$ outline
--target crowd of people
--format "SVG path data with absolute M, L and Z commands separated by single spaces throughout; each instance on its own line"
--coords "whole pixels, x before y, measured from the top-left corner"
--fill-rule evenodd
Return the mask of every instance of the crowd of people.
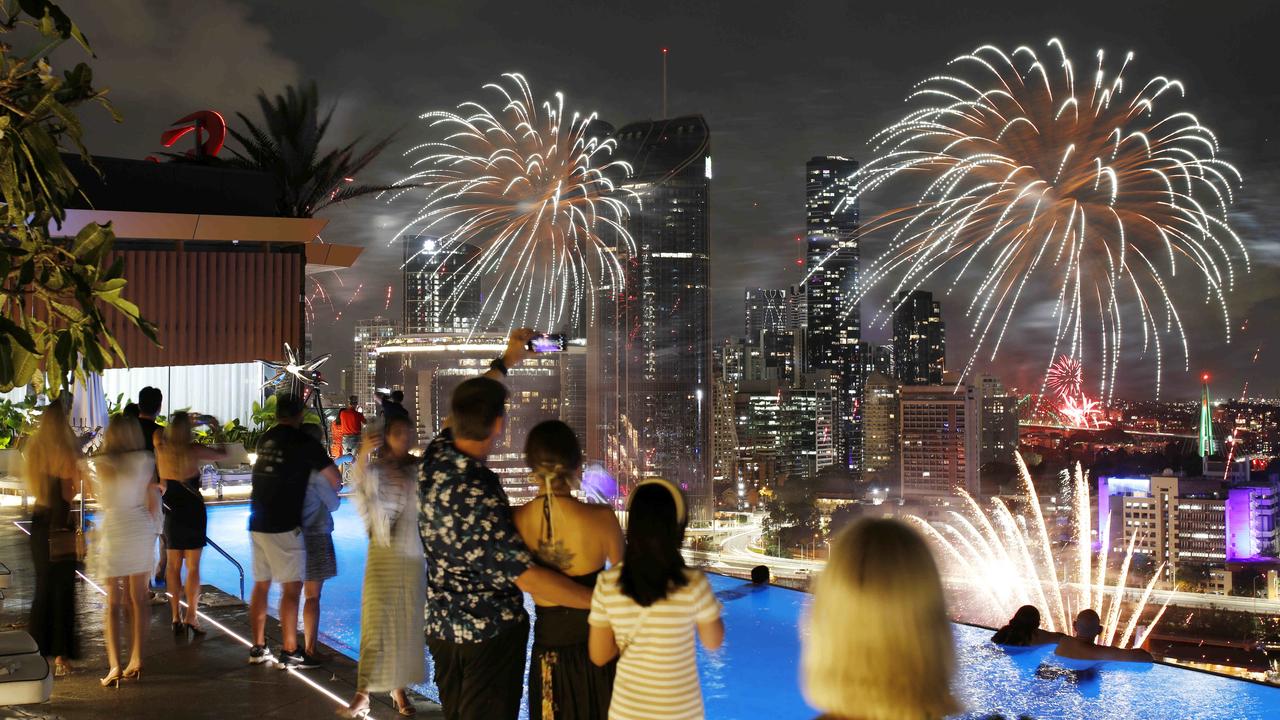
M 504 435 L 507 392 L 501 378 L 525 357 L 530 331 L 515 331 L 506 351 L 484 375 L 460 383 L 451 397 L 449 419 L 420 458 L 411 453 L 417 434 L 408 414 L 392 411 L 368 422 L 354 402 L 339 415 L 344 453 L 354 456 L 350 492 L 368 535 L 356 692 L 339 716 L 366 717 L 375 693 L 388 693 L 400 716 L 416 714 L 407 689 L 425 678 L 425 653 L 430 652 L 444 716 L 450 720 L 515 719 L 526 692 L 532 719 L 702 718 L 703 702 L 694 646 L 717 650 L 727 640 L 720 602 L 703 573 L 686 565 L 681 550 L 689 517 L 682 489 L 662 478 L 644 479 L 628 494 L 625 535 L 612 509 L 578 500 L 583 451 L 571 428 L 556 419 L 540 423 L 526 437 L 526 460 L 540 491 L 532 501 L 513 509 L 486 458 Z M 815 582 L 812 609 L 806 616 L 800 680 L 806 699 L 829 719 L 942 718 L 961 709 L 951 689 L 955 654 L 941 581 L 928 545 L 912 528 L 894 519 L 862 519 L 833 538 L 828 565 Z M 93 570 L 108 589 L 105 635 L 109 668 L 101 683 L 113 687 L 141 676 L 157 535 L 163 539 L 166 584 L 175 634 L 199 637 L 199 567 L 206 522 L 197 469 L 219 453 L 192 440 L 191 416 L 176 412 L 165 427 L 157 426 L 160 392 L 147 387 L 132 410 L 111 419 L 93 466 L 92 494 L 100 508 L 91 556 Z M 306 669 L 323 665 L 317 648 L 322 584 L 338 572 L 331 532 L 342 479 L 316 428 L 305 426 L 302 399 L 281 394 L 276 403 L 276 424 L 261 436 L 253 469 L 249 524 L 253 578 L 249 662 Z M 35 500 L 30 535 L 37 579 L 29 630 L 61 676 L 78 656 L 73 575 L 82 551 L 75 544 L 71 505 L 87 473 L 62 403 L 48 405 L 25 451 L 27 480 Z M 1098 646 L 1098 614 L 1081 611 L 1074 638 L 1041 630 L 1036 608 L 1025 607 L 992 640 L 1003 646 L 1056 645 L 1054 656 L 1067 669 L 1106 660 L 1151 660 L 1144 652 Z M 273 650 L 266 642 L 267 600 L 272 584 L 279 586 L 280 647 Z M 522 600 L 529 593 L 538 608 L 532 626 Z M 768 582 L 767 568 L 757 568 L 752 581 Z M 127 664 L 120 648 L 129 637 Z

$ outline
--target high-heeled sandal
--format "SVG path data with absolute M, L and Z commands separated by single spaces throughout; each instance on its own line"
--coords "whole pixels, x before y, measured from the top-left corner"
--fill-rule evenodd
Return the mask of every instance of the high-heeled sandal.
M 403 705 L 396 697 L 394 691 L 390 696 L 393 706 L 399 716 L 406 717 L 415 717 L 417 713 L 417 709 L 409 699 L 408 701 L 407 694 Z
M 139 668 L 126 669 L 121 676 L 121 679 L 133 681 L 140 681 L 142 676 L 142 667 L 137 667 Z
M 115 689 L 119 689 L 122 677 L 123 677 L 119 668 L 111 668 L 107 676 L 100 679 L 100 684 L 103 688 L 114 687 Z
M 370 698 L 366 697 L 364 706 L 357 708 L 353 708 L 349 706 L 337 708 L 334 713 L 339 717 L 349 720 L 362 720 L 369 717 L 371 710 Z
M 186 635 L 186 624 L 181 621 L 172 621 L 172 630 L 174 635 L 177 636 Z
M 54 666 L 54 677 L 65 677 L 72 674 L 73 670 L 69 664 L 64 661 L 55 659 Z
M 188 630 L 193 637 L 203 637 L 207 635 L 207 631 L 200 627 L 189 623 L 184 623 L 186 632 Z

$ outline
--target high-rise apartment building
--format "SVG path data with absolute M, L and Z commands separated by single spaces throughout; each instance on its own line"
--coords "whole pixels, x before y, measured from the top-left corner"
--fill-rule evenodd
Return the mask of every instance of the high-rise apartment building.
M 663 120 L 640 122 L 625 126 L 614 135 L 618 144 L 614 157 L 629 162 L 634 172 L 618 184 L 640 195 L 642 206 L 633 209 L 626 225 L 636 247 L 635 256 L 625 257 L 626 283 L 606 312 L 612 315 L 613 341 L 623 348 L 614 367 L 618 377 L 600 376 L 606 384 L 616 384 L 620 395 L 614 424 L 620 437 L 624 426 L 633 429 L 636 440 L 634 472 L 640 475 L 661 475 L 678 483 L 687 493 L 693 523 L 709 523 L 712 515 L 712 453 L 711 434 L 713 402 L 709 283 L 709 213 L 711 174 L 710 133 L 704 118 L 695 115 Z
M 356 395 L 366 414 L 379 407 L 374 396 L 376 387 L 377 348 L 391 339 L 397 334 L 397 325 L 385 317 L 378 317 L 356 321 L 355 326 L 352 371 L 352 394 Z
M 896 469 L 899 458 L 899 430 L 900 414 L 899 383 L 886 373 L 874 372 L 867 376 L 864 385 L 862 416 L 864 463 L 864 478 L 871 474 L 885 473 L 897 478 Z
M 482 290 L 480 281 L 467 282 L 468 272 L 479 270 L 474 263 L 479 258 L 479 249 L 467 243 L 446 245 L 436 237 L 425 235 L 404 235 L 401 240 L 403 248 L 403 312 L 404 332 L 410 334 L 438 332 L 467 332 L 484 329 L 477 327 L 482 305 Z
M 900 391 L 901 436 L 900 478 L 902 496 L 943 496 L 952 494 L 958 489 L 964 489 L 974 496 L 978 496 L 978 476 L 976 462 L 970 455 L 975 444 L 972 436 L 978 431 L 967 422 L 972 414 L 968 406 L 972 402 L 968 393 L 960 392 L 949 386 L 904 385 Z
M 739 477 L 737 463 L 738 441 L 736 429 L 735 403 L 738 385 L 742 375 L 740 367 L 741 355 L 740 345 L 727 340 L 716 348 L 714 355 L 713 382 L 714 386 L 713 429 L 712 433 L 713 461 L 713 487 L 718 499 L 723 500 L 726 491 L 740 503 L 745 492 Z
M 971 425 L 978 428 L 975 438 L 977 444 L 972 450 L 971 456 L 978 458 L 979 466 L 992 462 L 1012 463 L 1014 453 L 1017 448 L 1019 429 L 1016 411 L 1017 398 L 1007 392 L 999 379 L 990 375 L 982 374 L 974 378 L 966 391 L 973 397 L 969 407 L 973 414 L 970 419 Z
M 897 378 L 905 385 L 935 385 L 943 383 L 943 375 L 946 369 L 945 336 L 945 325 L 942 319 L 940 303 L 934 300 L 931 293 L 924 291 L 899 293 L 893 319 L 893 361 Z
M 860 338 L 860 312 L 852 299 L 858 276 L 859 250 L 858 244 L 859 208 L 856 200 L 849 197 L 852 184 L 851 177 L 858 167 L 857 161 L 837 156 L 817 156 L 806 164 L 806 221 L 808 278 L 806 292 L 807 321 L 806 342 L 807 361 L 805 370 L 830 369 L 838 376 L 836 444 L 839 463 L 856 472 L 861 464 L 861 434 L 858 427 L 861 390 L 854 367 L 856 363 L 856 345 Z

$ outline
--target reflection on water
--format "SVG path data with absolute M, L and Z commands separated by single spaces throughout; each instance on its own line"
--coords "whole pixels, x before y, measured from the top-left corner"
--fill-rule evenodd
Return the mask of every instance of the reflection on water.
M 955 625 L 959 666 L 956 691 L 972 712 L 962 717 L 973 720 L 999 714 L 1013 719 L 1024 714 L 1038 720 L 1105 718 L 1109 720 L 1163 720 L 1167 718 L 1194 718 L 1206 720 L 1257 720 L 1280 717 L 1280 689 L 1164 666 L 1107 665 L 1094 678 L 1038 677 L 1037 672 L 1050 648 L 1044 647 L 1010 655 L 989 643 L 990 630 Z M 780 588 L 757 588 L 737 579 L 711 576 L 712 586 L 723 604 L 727 635 L 722 651 L 698 654 L 707 717 L 712 720 L 796 720 L 812 718 L 817 714 L 804 703 L 798 687 L 799 619 L 809 597 L 804 593 Z M 321 628 L 328 644 L 354 658 L 358 647 L 360 600 L 366 542 L 362 526 L 352 504 L 346 499 L 335 516 L 335 541 L 340 575 L 324 585 Z M 209 507 L 209 535 L 247 568 L 251 568 L 246 505 L 224 505 Z M 202 567 L 204 582 L 235 591 L 239 576 L 231 565 L 215 553 L 206 553 Z M 430 698 L 439 698 L 431 682 L 415 689 Z M 274 609 L 279 595 L 273 594 L 269 601 Z M 430 659 L 427 655 L 427 678 L 431 677 Z

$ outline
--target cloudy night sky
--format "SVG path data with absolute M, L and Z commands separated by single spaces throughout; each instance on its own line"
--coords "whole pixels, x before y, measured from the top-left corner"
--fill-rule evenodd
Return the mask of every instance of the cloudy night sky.
M 899 117 L 912 84 L 944 70 L 945 62 L 982 44 L 1040 47 L 1059 36 L 1079 65 L 1089 66 L 1099 48 L 1116 64 L 1129 49 L 1137 55 L 1125 73 L 1131 84 L 1162 74 L 1182 80 L 1188 93 L 1180 103 L 1217 134 L 1224 157 L 1245 175 L 1230 221 L 1251 252 L 1252 274 L 1242 275 L 1228 301 L 1235 331 L 1227 346 L 1218 306 L 1205 304 L 1201 283 L 1174 288 L 1191 347 L 1190 373 L 1184 372 L 1181 350 L 1166 352 L 1164 398 L 1192 397 L 1200 370 L 1213 372 L 1215 395 L 1238 395 L 1247 380 L 1250 395 L 1280 396 L 1280 202 L 1280 90 L 1275 49 L 1280 4 L 1259 1 L 1014 3 L 720 2 L 502 2 L 491 0 L 308 2 L 289 0 L 63 0 L 62 5 L 86 32 L 98 55 L 94 72 L 125 119 L 117 126 L 91 107 L 84 110 L 90 148 L 95 154 L 137 158 L 159 151 L 159 133 L 180 116 L 201 108 L 258 115 L 252 99 L 259 88 L 273 94 L 290 83 L 315 79 L 325 103 L 337 102 L 334 139 L 397 131 L 396 141 L 363 182 L 391 181 L 407 173 L 403 150 L 433 137 L 418 115 L 469 100 L 493 100 L 480 87 L 508 70 L 525 73 L 539 98 L 563 91 L 571 108 L 597 112 L 615 126 L 660 115 L 660 47 L 670 47 L 669 115 L 702 113 L 711 128 L 715 175 L 712 187 L 712 268 L 714 336 L 741 335 L 743 287 L 782 287 L 801 279 L 805 160 L 814 155 L 835 154 L 866 160 L 870 135 Z M 415 204 L 363 199 L 325 212 L 327 241 L 362 245 L 367 249 L 355 269 L 318 277 L 338 307 L 322 307 L 312 328 L 317 352 L 335 352 L 332 370 L 350 364 L 352 320 L 383 314 L 399 317 L 399 247 L 387 247 Z M 977 365 L 1029 390 L 1047 362 L 1044 303 L 1031 302 L 995 362 Z M 961 297 L 942 296 L 948 327 L 948 365 L 962 368 L 972 348 Z M 1121 396 L 1148 397 L 1154 392 L 1154 360 L 1128 355 L 1120 374 Z M 886 192 L 865 198 L 862 217 L 911 199 Z M 865 265 L 882 246 L 873 239 L 861 249 Z M 875 310 L 870 299 L 863 305 L 864 327 Z M 886 338 L 884 329 L 865 332 L 873 341 Z M 56 59 L 75 61 L 69 47 Z

